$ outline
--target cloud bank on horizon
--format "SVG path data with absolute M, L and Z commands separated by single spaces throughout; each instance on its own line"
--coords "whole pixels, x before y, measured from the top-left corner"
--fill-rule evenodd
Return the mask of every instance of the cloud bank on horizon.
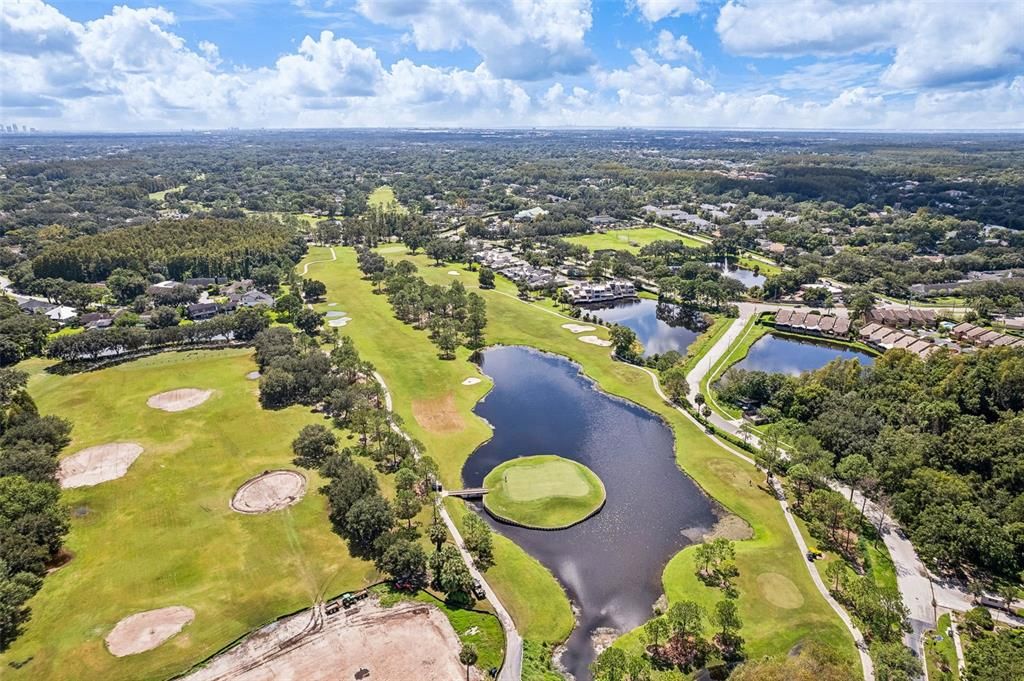
M 627 126 L 914 129 L 1024 129 L 1024 1 L 1002 0 L 939 3 L 919 0 L 725 0 L 594 0 L 294 0 L 286 6 L 251 0 L 172 0 L 161 6 L 109 6 L 99 3 L 46 4 L 43 0 L 5 0 L 0 5 L 0 122 L 25 124 L 45 130 L 165 130 L 232 127 Z

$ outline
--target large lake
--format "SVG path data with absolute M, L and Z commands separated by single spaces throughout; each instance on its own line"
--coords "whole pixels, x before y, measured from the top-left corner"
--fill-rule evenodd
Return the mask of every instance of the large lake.
M 544 453 L 558 455 L 584 463 L 602 479 L 608 497 L 602 512 L 569 529 L 554 531 L 531 530 L 500 524 L 485 515 L 490 523 L 548 567 L 563 585 L 578 610 L 578 622 L 560 660 L 579 681 L 592 678 L 588 668 L 594 657 L 592 635 L 598 628 L 611 628 L 623 634 L 650 619 L 654 603 L 663 594 L 661 575 L 667 560 L 716 522 L 716 505 L 676 466 L 672 432 L 656 415 L 631 403 L 608 396 L 582 375 L 578 366 L 565 359 L 520 347 L 503 347 L 484 351 L 482 370 L 494 380 L 494 388 L 474 409 L 494 427 L 493 439 L 479 447 L 464 465 L 463 478 L 467 486 L 479 486 L 490 469 L 514 457 Z
M 626 326 L 633 330 L 644 347 L 644 356 L 659 354 L 672 350 L 685 354 L 688 347 L 699 335 L 703 329 L 687 320 L 681 320 L 673 317 L 672 313 L 676 308 L 670 305 L 661 304 L 659 316 L 659 302 L 649 299 L 630 299 L 616 302 L 603 307 L 586 308 L 590 312 L 606 323 L 614 323 Z
M 784 373 L 795 375 L 820 368 L 835 359 L 856 359 L 862 364 L 867 365 L 873 363 L 873 357 L 866 353 L 848 348 L 827 343 L 785 337 L 768 334 L 756 341 L 750 349 L 746 357 L 734 366 L 742 369 Z

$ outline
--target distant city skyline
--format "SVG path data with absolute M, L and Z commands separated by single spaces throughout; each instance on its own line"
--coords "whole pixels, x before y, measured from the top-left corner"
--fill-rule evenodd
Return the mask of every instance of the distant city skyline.
M 8 0 L 0 5 L 0 123 L 50 131 L 177 131 L 183 129 L 375 127 L 647 127 L 821 130 L 1024 130 L 1024 3 L 1013 1 L 952 2 L 700 0 L 420 0 L 400 3 L 393 0 L 170 0 L 164 3 Z

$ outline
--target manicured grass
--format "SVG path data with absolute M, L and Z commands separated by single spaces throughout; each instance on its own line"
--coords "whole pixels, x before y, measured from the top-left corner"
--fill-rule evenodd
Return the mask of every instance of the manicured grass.
M 485 476 L 483 486 L 490 490 L 484 497 L 484 507 L 498 519 L 533 528 L 549 529 L 564 528 L 582 521 L 597 512 L 605 502 L 605 489 L 597 475 L 578 462 L 552 455 L 539 455 L 518 458 L 502 463 Z
M 660 414 L 675 433 L 677 462 L 709 494 L 752 526 L 754 539 L 736 543 L 740 615 L 746 624 L 742 632 L 749 655 L 784 654 L 799 642 L 814 639 L 839 650 L 855 665 L 852 638 L 813 585 L 778 503 L 762 486 L 762 478 L 756 469 L 714 444 L 692 423 L 661 400 L 653 390 L 650 376 L 638 368 L 611 360 L 607 349 L 582 343 L 561 325 L 569 320 L 555 313 L 549 305 L 518 301 L 514 286 L 499 279 L 495 290 L 478 290 L 475 275 L 461 268 L 461 283 L 484 296 L 488 306 L 487 341 L 507 345 L 527 345 L 566 356 L 576 362 L 608 393 L 626 398 Z M 395 321 L 384 297 L 373 294 L 367 282 L 356 282 L 355 257 L 351 249 L 337 249 L 338 261 L 312 265 L 310 275 L 327 282 L 330 300 L 337 300 L 354 321 L 346 328 L 365 357 L 374 362 L 393 390 L 397 412 L 404 417 L 406 429 L 426 444 L 427 452 L 439 460 L 445 485 L 460 484 L 461 465 L 473 449 L 490 435 L 485 423 L 470 413 L 476 401 L 489 389 L 489 379 L 475 386 L 460 386 L 461 379 L 476 372 L 461 349 L 457 361 L 439 361 L 425 333 Z M 496 536 L 497 565 L 486 573 L 528 639 L 539 640 L 541 630 L 550 635 L 560 628 L 548 624 L 557 585 L 549 573 L 518 569 L 521 564 L 537 564 L 515 545 Z M 694 574 L 691 548 L 671 560 L 663 576 L 669 600 L 700 598 L 709 604 L 721 596 L 717 590 L 704 586 Z M 416 420 L 413 404 L 425 400 L 444 405 L 461 416 L 461 428 L 438 433 Z M 797 607 L 781 607 L 768 600 L 775 573 L 787 578 L 802 601 Z M 420 275 L 434 283 L 450 283 L 453 278 L 445 274 L 452 266 L 433 267 L 425 256 L 406 257 L 418 265 Z M 312 249 L 308 260 L 324 259 L 324 249 Z M 640 645 L 635 632 L 622 643 Z M 447 499 L 448 508 L 461 508 L 463 503 Z M 543 574 L 544 589 L 538 588 L 537 575 Z M 607 337 L 605 329 L 598 329 L 593 335 Z M 563 596 L 556 609 L 567 606 Z
M 164 201 L 169 193 L 175 193 L 183 191 L 188 186 L 183 184 L 169 189 L 150 193 L 148 195 L 148 199 L 152 201 Z
M 363 587 L 377 578 L 372 564 L 351 558 L 343 542 L 331 531 L 318 475 L 309 472 L 306 497 L 286 510 L 260 515 L 241 515 L 230 510 L 228 503 L 240 483 L 265 470 L 291 466 L 290 442 L 303 425 L 321 420 L 301 406 L 277 411 L 263 411 L 257 401 L 258 384 L 244 377 L 256 367 L 248 349 L 170 352 L 94 372 L 65 376 L 43 374 L 41 360 L 25 363 L 32 373 L 29 388 L 42 413 L 62 415 L 74 421 L 73 442 L 65 452 L 114 441 L 138 442 L 146 449 L 124 477 L 92 487 L 64 491 L 63 496 L 73 515 L 66 546 L 75 558 L 45 579 L 42 590 L 31 600 L 32 618 L 24 635 L 0 660 L 4 679 L 159 679 L 185 670 L 236 638 L 284 614 L 307 607 L 318 597 Z M 116 659 L 105 650 L 103 638 L 120 619 L 136 612 L 171 605 L 185 605 L 196 611 L 195 621 L 163 646 L 139 655 Z M 183 386 L 215 390 L 204 404 L 184 412 L 166 413 L 146 406 L 148 396 Z M 29 661 L 17 671 L 7 663 Z
M 720 315 L 716 315 L 713 324 L 709 327 L 688 346 L 684 366 L 686 373 L 691 372 L 706 354 L 726 332 L 733 322 L 733 318 Z
M 592 251 L 605 250 L 624 250 L 637 254 L 642 247 L 656 241 L 683 241 L 685 245 L 695 248 L 704 247 L 704 243 L 668 231 L 657 227 L 645 227 L 643 228 L 620 229 L 565 238 L 570 243 L 584 246 Z
M 950 616 L 948 612 L 939 617 L 936 631 L 926 633 L 925 638 L 925 657 L 929 681 L 958 681 L 960 677 L 955 648 L 952 637 L 947 635 L 950 625 Z M 935 640 L 940 636 L 942 640 Z
M 367 204 L 368 208 L 405 213 L 408 210 L 398 202 L 393 189 L 387 185 L 383 185 L 373 190 L 367 199 Z

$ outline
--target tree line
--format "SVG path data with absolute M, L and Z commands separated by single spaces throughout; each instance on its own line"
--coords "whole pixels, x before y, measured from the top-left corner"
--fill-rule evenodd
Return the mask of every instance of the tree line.
M 26 389 L 28 375 L 15 369 L 0 369 L 0 652 L 4 652 L 18 637 L 32 614 L 26 602 L 40 589 L 47 570 L 59 562 L 63 540 L 69 528 L 68 510 L 61 503 L 60 487 L 56 478 L 58 454 L 70 443 L 71 423 L 65 419 L 51 415 L 41 416 Z

